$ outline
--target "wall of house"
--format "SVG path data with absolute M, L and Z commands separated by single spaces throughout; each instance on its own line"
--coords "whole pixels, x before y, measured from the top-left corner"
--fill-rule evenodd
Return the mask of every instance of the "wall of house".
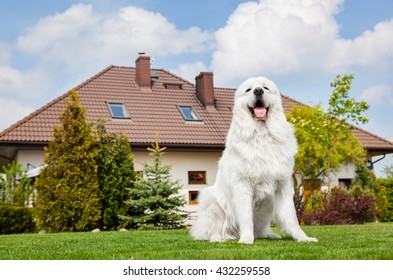
M 341 185 L 342 187 L 346 187 L 345 185 L 348 180 L 353 180 L 353 179 L 355 176 L 355 172 L 356 168 L 355 164 L 351 163 L 350 163 L 346 165 L 345 165 L 336 173 L 331 176 L 331 185 L 333 186 L 337 186 Z
M 22 167 L 28 167 L 28 169 L 32 169 L 32 168 L 41 166 L 42 165 L 45 153 L 43 150 L 18 150 L 15 160 L 19 162 L 24 166 Z

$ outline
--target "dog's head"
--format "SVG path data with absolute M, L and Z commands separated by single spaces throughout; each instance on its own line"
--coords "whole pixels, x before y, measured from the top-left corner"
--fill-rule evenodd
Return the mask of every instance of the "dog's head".
M 255 120 L 266 121 L 269 117 L 269 113 L 276 108 L 282 108 L 281 101 L 281 97 L 279 92 L 276 86 L 273 82 L 266 78 L 262 77 L 256 77 L 254 78 L 250 78 L 243 82 L 237 90 L 235 94 L 235 109 L 248 110 L 250 114 Z

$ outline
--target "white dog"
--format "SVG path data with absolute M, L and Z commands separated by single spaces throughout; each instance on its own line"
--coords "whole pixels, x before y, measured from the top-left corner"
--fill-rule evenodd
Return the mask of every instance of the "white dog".
M 317 239 L 308 237 L 300 227 L 297 219 L 293 201 L 293 189 L 291 178 L 294 166 L 294 157 L 297 151 L 297 144 L 292 126 L 286 121 L 279 92 L 273 81 L 261 77 L 247 79 L 238 89 L 235 94 L 232 122 L 227 136 L 226 147 L 220 160 L 215 185 L 207 188 L 200 192 L 198 218 L 190 233 L 195 239 L 213 242 L 219 242 L 231 239 L 238 239 L 240 243 L 252 244 L 256 238 L 268 238 L 277 239 L 282 237 L 273 233 L 270 226 L 272 219 L 282 232 L 290 235 L 295 241 L 317 241 Z

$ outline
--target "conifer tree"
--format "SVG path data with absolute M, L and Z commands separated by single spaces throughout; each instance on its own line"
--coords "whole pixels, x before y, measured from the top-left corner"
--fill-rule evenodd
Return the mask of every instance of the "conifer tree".
M 73 90 L 69 92 L 70 99 L 67 100 L 65 109 L 59 118 L 61 125 L 54 128 L 53 138 L 45 149 L 45 155 L 44 162 L 46 166 L 38 178 L 35 185 L 37 192 L 36 218 L 38 227 L 51 232 L 66 231 L 83 231 L 92 229 L 100 217 L 99 201 L 100 203 L 97 173 L 97 166 L 95 160 L 98 151 L 96 145 L 96 138 L 86 120 L 85 115 L 85 109 L 80 106 L 77 90 Z
M 134 212 L 133 216 L 121 216 L 121 218 L 128 221 L 133 225 L 141 229 L 171 229 L 183 227 L 183 223 L 187 215 L 181 212 L 180 207 L 184 206 L 186 202 L 184 197 L 178 193 L 182 186 L 179 181 L 172 181 L 170 175 L 171 165 L 163 165 L 162 160 L 166 147 L 160 148 L 157 136 L 155 144 L 148 148 L 150 158 L 152 156 L 152 164 L 144 163 L 144 178 L 137 178 L 133 188 L 129 188 L 130 198 L 125 202 L 130 208 Z
M 116 229 L 122 226 L 122 220 L 119 219 L 118 215 L 128 215 L 132 213 L 128 209 L 129 207 L 123 202 L 129 198 L 129 193 L 128 188 L 132 188 L 135 179 L 135 175 L 133 161 L 133 155 L 127 139 L 124 135 L 117 135 L 106 132 L 104 121 L 100 121 L 97 126 L 99 141 L 99 152 L 96 159 L 98 167 L 98 176 L 101 198 L 101 212 L 100 227 L 108 229 Z

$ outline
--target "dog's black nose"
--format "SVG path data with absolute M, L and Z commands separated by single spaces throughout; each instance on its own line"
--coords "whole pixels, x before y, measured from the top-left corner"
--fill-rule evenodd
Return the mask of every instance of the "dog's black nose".
M 262 88 L 258 87 L 254 89 L 254 95 L 258 97 L 261 97 L 263 95 L 264 91 Z

